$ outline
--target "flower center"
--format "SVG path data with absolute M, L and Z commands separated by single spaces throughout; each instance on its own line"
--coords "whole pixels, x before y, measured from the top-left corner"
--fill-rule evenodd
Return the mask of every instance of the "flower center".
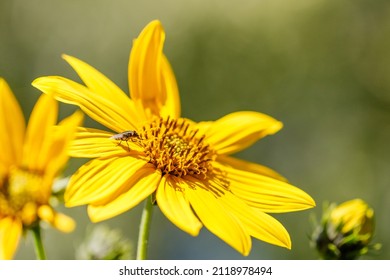
M 181 177 L 187 175 L 198 176 L 205 178 L 207 174 L 212 168 L 211 163 L 215 158 L 215 153 L 204 141 L 205 135 L 199 135 L 198 130 L 193 128 L 193 125 L 186 119 L 168 119 L 157 119 L 146 126 L 144 126 L 139 134 L 141 147 L 143 147 L 145 153 L 149 159 L 149 162 L 156 166 L 157 169 L 161 170 L 163 174 L 170 174 L 174 176 Z
M 29 224 L 36 220 L 36 211 L 37 205 L 43 204 L 46 196 L 44 195 L 42 186 L 43 178 L 41 174 L 28 171 L 18 168 L 12 168 L 7 177 L 3 178 L 0 183 L 0 216 L 6 216 L 8 215 L 20 217 L 25 223 Z

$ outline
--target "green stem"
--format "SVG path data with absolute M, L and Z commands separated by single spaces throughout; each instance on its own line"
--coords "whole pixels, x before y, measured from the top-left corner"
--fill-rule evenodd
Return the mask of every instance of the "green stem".
M 41 229 L 38 222 L 38 224 L 31 228 L 31 230 L 33 234 L 35 250 L 37 259 L 42 260 L 46 260 L 46 254 L 43 246 L 41 234 Z
M 148 197 L 145 202 L 145 205 L 142 214 L 140 225 L 139 233 L 137 250 L 137 254 L 136 259 L 139 260 L 145 260 L 147 257 L 147 252 L 149 237 L 150 229 L 152 214 L 153 207 L 152 198 Z

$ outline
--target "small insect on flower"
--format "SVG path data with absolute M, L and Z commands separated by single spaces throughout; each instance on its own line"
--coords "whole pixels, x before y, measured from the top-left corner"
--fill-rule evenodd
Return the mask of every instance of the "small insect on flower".
M 119 140 L 118 146 L 119 145 L 120 145 L 122 141 L 125 141 L 130 151 L 130 149 L 128 143 L 129 140 L 135 141 L 134 140 L 139 138 L 139 134 L 136 131 L 132 130 L 128 130 L 130 131 L 125 131 L 121 133 L 117 134 L 114 135 L 109 138 L 115 140 Z

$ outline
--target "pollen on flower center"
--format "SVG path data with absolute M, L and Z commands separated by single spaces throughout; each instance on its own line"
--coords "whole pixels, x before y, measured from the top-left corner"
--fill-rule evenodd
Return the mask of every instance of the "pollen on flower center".
M 140 133 L 140 141 L 145 153 L 149 159 L 149 162 L 156 166 L 157 169 L 161 170 L 163 174 L 169 174 L 180 177 L 187 175 L 191 175 L 205 177 L 208 172 L 212 169 L 211 162 L 215 158 L 215 154 L 211 148 L 204 141 L 204 135 L 199 135 L 198 130 L 191 128 L 191 123 L 184 119 L 168 119 L 157 119 L 144 127 Z
M 35 173 L 18 168 L 12 168 L 7 177 L 2 180 L 0 188 L 0 215 L 13 215 L 22 216 L 23 220 L 26 217 L 26 210 L 36 209 L 36 205 L 44 203 L 47 197 L 42 192 L 42 187 L 43 179 L 41 174 Z M 31 214 L 31 211 L 27 211 Z

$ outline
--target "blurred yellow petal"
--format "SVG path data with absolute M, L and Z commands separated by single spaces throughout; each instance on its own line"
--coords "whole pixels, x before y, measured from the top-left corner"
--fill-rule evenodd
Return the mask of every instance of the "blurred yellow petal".
M 27 128 L 25 144 L 23 153 L 24 157 L 23 160 L 26 167 L 33 170 L 42 170 L 44 164 L 41 160 L 43 155 L 48 148 L 47 145 L 50 145 L 52 140 L 52 130 L 57 121 L 58 111 L 58 103 L 51 95 L 41 95 L 34 107 L 29 120 Z
M 20 163 L 22 156 L 22 149 L 25 131 L 25 120 L 21 109 L 16 99 L 8 85 L 4 79 L 0 77 L 0 130 L 2 134 L 0 138 L 0 161 L 1 169 L 7 169 L 6 166 Z
M 89 158 L 113 156 L 122 154 L 130 150 L 135 151 L 141 149 L 134 142 L 130 141 L 127 142 L 123 141 L 119 146 L 119 141 L 114 140 L 109 138 L 113 136 L 112 133 L 104 131 L 97 129 L 80 127 L 77 131 L 75 138 L 71 143 L 69 150 L 70 156 L 74 157 Z
M 231 154 L 243 150 L 265 136 L 276 133 L 278 131 L 282 128 L 282 123 L 267 115 L 261 113 L 243 111 L 229 114 L 212 123 L 206 133 L 206 141 L 220 154 Z
M 14 219 L 10 217 L 6 217 L 4 218 L 0 218 L 0 259 L 7 260 L 12 259 L 18 246 L 19 242 L 22 232 L 22 223 L 18 219 Z
M 53 223 L 52 222 L 53 227 L 54 227 L 60 231 L 65 233 L 69 233 L 75 230 L 76 224 L 74 220 L 70 217 L 61 213 L 56 212 Z
M 173 223 L 182 230 L 193 236 L 197 235 L 202 227 L 202 223 L 198 219 L 193 212 L 189 203 L 185 196 L 188 185 L 183 179 L 172 176 L 164 176 L 161 181 L 156 194 L 156 198 L 159 207 L 166 217 Z
M 88 88 L 93 92 L 103 97 L 108 100 L 112 100 L 115 104 L 120 107 L 123 112 L 127 112 L 130 120 L 140 122 L 143 120 L 138 118 L 143 114 L 138 114 L 135 109 L 135 106 L 132 100 L 115 84 L 100 72 L 91 66 L 84 62 L 74 57 L 67 55 L 63 55 L 63 57 L 72 67 L 77 73 L 83 81 Z
M 286 181 L 288 180 L 275 171 L 270 168 L 267 167 L 259 164 L 247 161 L 238 159 L 233 157 L 223 155 L 219 156 L 218 156 L 216 160 L 224 165 L 238 170 L 242 170 L 266 176 L 282 181 Z
M 42 205 L 38 210 L 38 214 L 40 218 L 41 219 L 46 222 L 50 224 L 55 228 L 63 232 L 68 233 L 73 231 L 76 225 L 74 220 L 71 218 L 61 213 L 58 213 L 54 211 L 51 207 L 47 205 Z
M 126 156 L 124 157 L 114 157 L 94 159 L 81 167 L 71 178 L 64 197 L 66 206 L 70 207 L 84 204 L 93 203 L 104 200 L 105 201 L 109 201 L 115 199 L 122 191 L 126 191 L 130 187 L 134 180 L 139 179 L 135 174 L 142 168 L 148 164 L 144 161 L 133 157 Z
M 215 164 L 216 167 L 221 169 L 225 174 L 230 183 L 230 188 L 233 194 L 242 199 L 249 205 L 254 207 L 264 212 L 273 213 L 279 213 L 304 210 L 315 206 L 314 200 L 305 192 L 300 189 L 285 182 L 277 180 L 273 178 L 254 173 L 236 169 L 226 166 Z
M 160 22 L 156 20 L 148 24 L 134 41 L 130 56 L 129 65 L 129 85 L 131 97 L 135 100 L 139 100 L 143 104 L 143 108 L 150 110 L 153 115 L 157 115 L 179 117 L 180 113 L 180 104 L 177 83 L 168 61 L 163 54 L 163 45 L 165 38 L 165 34 L 162 26 Z
M 20 217 L 24 225 L 30 225 L 34 222 L 36 221 L 37 211 L 37 204 L 34 202 L 27 202 L 23 207 L 21 212 Z
M 55 213 L 53 209 L 48 205 L 43 205 L 39 207 L 38 211 L 38 215 L 40 218 L 41 219 L 49 223 L 52 223 L 54 219 Z
M 66 119 L 56 127 L 58 111 L 58 103 L 50 94 L 41 96 L 35 105 L 32 112 L 26 129 L 21 111 L 7 84 L 0 77 L 0 128 L 4 137 L 0 137 L 0 146 L 1 150 L 0 157 L 0 258 L 8 259 L 12 258 L 18 245 L 22 232 L 38 224 L 42 216 L 56 226 L 56 218 L 62 215 L 53 215 L 52 209 L 49 205 L 49 199 L 52 193 L 52 185 L 55 177 L 64 166 L 68 158 L 66 149 L 76 127 L 81 125 L 82 113 L 78 112 Z M 64 131 L 60 132 L 59 127 L 63 127 Z M 60 221 L 65 219 L 57 219 Z
M 130 184 L 130 189 L 120 195 L 109 203 L 102 205 L 98 205 L 90 204 L 88 207 L 88 214 L 92 222 L 99 222 L 111 218 L 120 214 L 134 207 L 154 192 L 159 184 L 161 177 L 161 173 L 153 168 L 143 168 L 138 172 L 139 178 L 137 181 Z
M 61 121 L 58 126 L 52 127 L 52 140 L 50 144 L 46 145 L 47 149 L 42 151 L 42 154 L 39 161 L 41 163 L 39 167 L 42 169 L 46 168 L 46 174 L 49 174 L 54 178 L 59 175 L 59 172 L 62 171 L 69 158 L 68 150 L 71 142 L 75 135 L 77 127 L 81 125 L 83 119 L 83 115 L 81 111 L 76 111 L 75 113 Z
M 69 104 L 73 104 L 78 106 L 93 119 L 114 131 L 120 133 L 127 130 L 136 129 L 136 124 L 133 120 L 129 118 L 129 112 L 124 110 L 112 100 L 108 99 L 93 92 L 84 86 L 62 77 L 56 77 L 44 77 L 36 79 L 32 85 L 47 94 L 51 94 L 58 100 Z
M 227 211 L 223 205 L 221 205 L 220 198 L 214 195 L 209 191 L 201 187 L 197 186 L 195 187 L 190 187 L 186 189 L 186 194 L 188 194 L 188 199 L 197 216 L 207 229 L 246 257 L 249 253 L 251 248 L 251 241 L 249 233 L 244 226 L 231 212 Z

